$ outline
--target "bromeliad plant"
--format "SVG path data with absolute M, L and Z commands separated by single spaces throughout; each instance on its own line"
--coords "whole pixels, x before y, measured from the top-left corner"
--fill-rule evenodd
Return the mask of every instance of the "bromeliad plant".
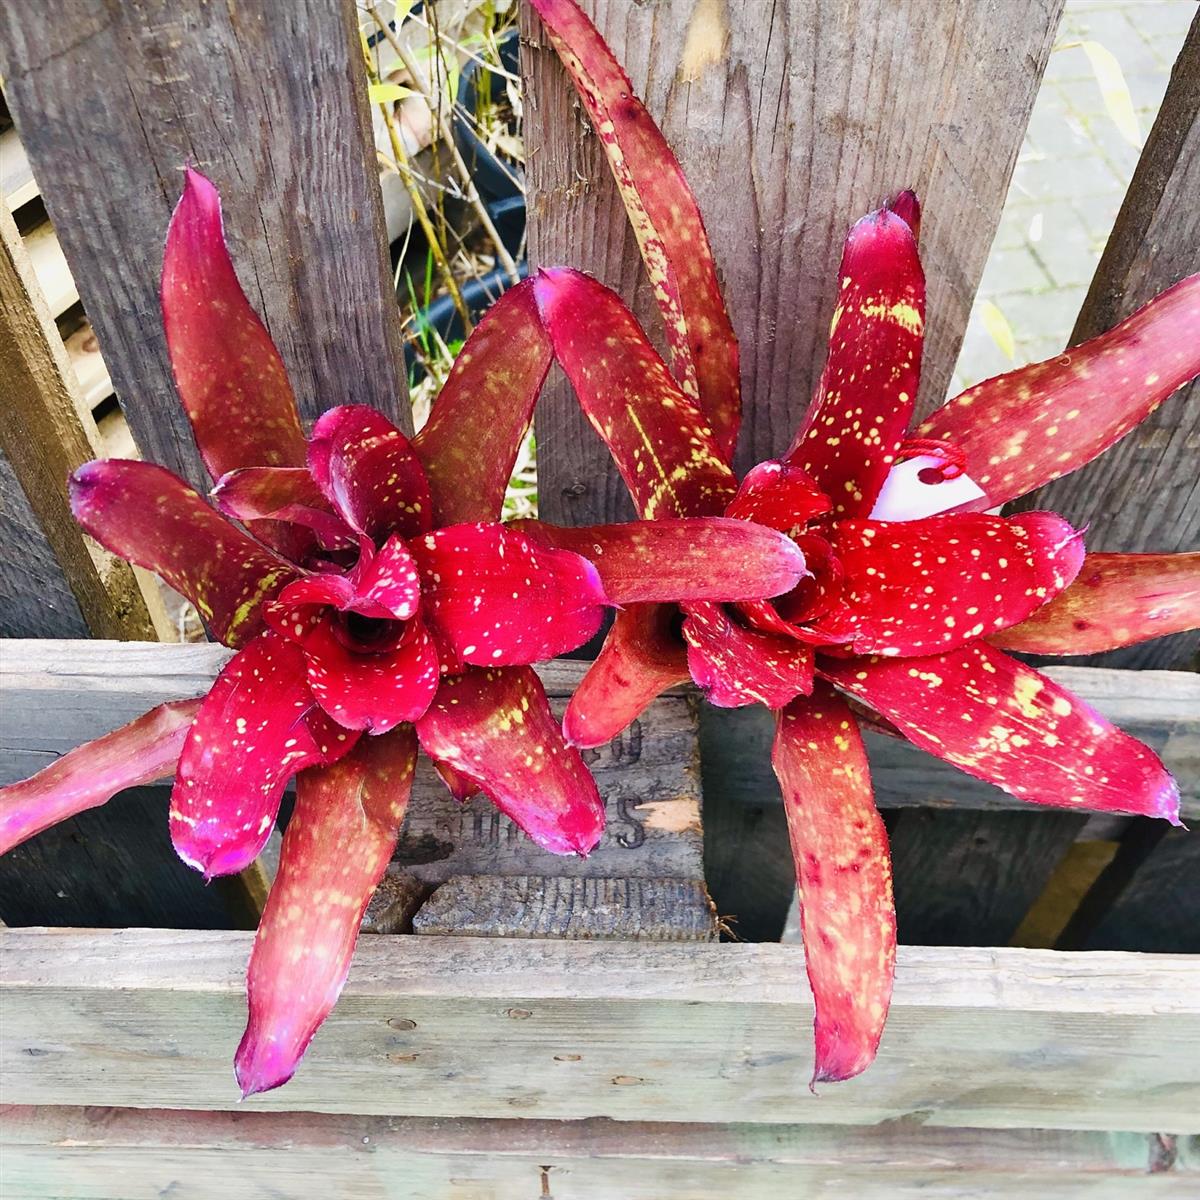
M 248 970 L 249 1021 L 234 1062 L 245 1095 L 285 1083 L 342 988 L 365 907 L 391 856 L 408 801 L 419 744 L 460 799 L 481 791 L 543 848 L 558 854 L 590 852 L 603 832 L 604 805 L 578 751 L 566 743 L 531 664 L 580 645 L 598 631 L 606 605 L 669 598 L 728 601 L 778 595 L 803 576 L 803 555 L 788 538 L 768 528 L 725 519 L 608 526 L 593 532 L 606 566 L 542 544 L 498 523 L 505 486 L 552 355 L 528 282 L 508 291 L 465 345 L 424 429 L 411 441 L 372 408 L 352 406 L 328 410 L 306 439 L 279 353 L 240 287 L 223 238 L 218 194 L 210 182 L 191 169 L 167 236 L 162 282 L 163 321 L 177 386 L 214 487 L 212 507 L 182 480 L 150 462 L 112 460 L 87 463 L 69 481 L 73 511 L 87 532 L 115 553 L 153 571 L 194 602 L 213 635 L 236 650 L 205 698 L 167 703 L 0 793 L 0 852 L 128 787 L 174 772 L 169 830 L 180 857 L 208 877 L 239 872 L 254 860 L 270 836 L 286 784 L 297 776 L 297 798 Z
M 887 838 L 873 798 L 859 724 L 881 728 L 1029 802 L 1178 819 L 1178 790 L 1155 754 L 1005 649 L 1067 656 L 1107 649 L 1200 625 L 1200 555 L 1085 555 L 1080 534 L 1054 513 L 986 514 L 1100 455 L 1200 370 L 1200 275 L 1183 280 L 1110 331 L 1060 357 L 979 384 L 914 426 L 926 293 L 918 254 L 919 206 L 909 191 L 854 225 L 845 242 L 826 364 L 802 425 L 784 457 L 756 465 L 739 483 L 730 465 L 740 417 L 737 347 L 697 205 L 675 158 L 600 35 L 571 0 L 533 0 L 599 134 L 630 216 L 664 320 L 669 368 L 616 295 L 577 271 L 544 270 L 534 283 L 535 298 L 559 359 L 647 523 L 713 513 L 760 522 L 787 533 L 805 553 L 807 576 L 786 596 L 745 603 L 633 604 L 623 609 L 564 718 L 568 741 L 585 748 L 611 739 L 665 687 L 692 678 L 716 706 L 765 705 L 777 715 L 772 762 L 783 792 L 798 884 L 807 968 L 816 1003 L 814 1082 L 846 1079 L 864 1070 L 876 1053 L 891 995 L 896 929 Z M 544 545 L 604 557 L 588 531 L 553 530 L 521 525 Z

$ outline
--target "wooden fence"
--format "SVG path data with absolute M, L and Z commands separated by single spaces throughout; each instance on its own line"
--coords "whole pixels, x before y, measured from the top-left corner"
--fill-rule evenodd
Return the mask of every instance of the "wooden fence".
M 1004 795 L 882 738 L 870 750 L 892 838 L 901 933 L 901 948 L 894 1013 L 871 1073 L 814 1098 L 805 1090 L 811 1010 L 799 947 L 718 943 L 719 914 L 749 939 L 778 940 L 794 892 L 783 815 L 766 756 L 766 713 L 701 711 L 682 689 L 663 697 L 625 738 L 594 755 L 611 827 L 589 863 L 546 861 L 481 805 L 458 810 L 425 778 L 371 927 L 426 936 L 364 938 L 345 994 L 292 1085 L 238 1107 L 228 1064 L 242 1019 L 242 976 L 261 878 L 217 895 L 172 858 L 158 788 L 140 789 L 0 859 L 0 913 L 12 924 L 140 924 L 162 929 L 12 929 L 2 936 L 3 1170 L 14 1198 L 309 1195 L 316 1176 L 328 1196 L 611 1197 L 824 1195 L 1065 1196 L 1192 1195 L 1199 1166 L 1200 963 L 1188 956 L 1003 948 L 1017 933 L 1040 946 L 1197 950 L 1200 856 L 1190 834 L 1133 825 L 1105 869 L 1068 873 L 1086 817 L 1016 808 Z M 348 400 L 371 403 L 408 422 L 400 322 L 387 265 L 355 10 L 348 0 L 237 4 L 63 0 L 51 21 L 27 5 L 0 5 L 0 76 L 17 128 L 3 132 L 0 284 L 0 520 L 6 548 L 0 582 L 2 717 L 0 783 L 164 699 L 200 693 L 227 655 L 215 646 L 146 644 L 169 633 L 144 580 L 91 552 L 67 516 L 62 479 L 101 445 L 89 406 L 65 360 L 63 314 L 85 310 L 138 449 L 199 483 L 200 467 L 172 386 L 156 303 L 162 237 L 187 159 L 221 186 L 235 260 L 282 353 L 306 418 Z M 741 345 L 747 418 L 739 466 L 784 448 L 819 371 L 842 231 L 886 193 L 910 184 L 926 202 L 921 245 L 931 285 L 922 410 L 943 396 L 1061 12 L 1061 0 L 778 0 L 772 2 L 590 0 L 586 5 L 672 142 L 700 198 Z M 604 161 L 535 18 L 522 12 L 530 260 L 577 264 L 618 288 L 655 325 L 634 242 Z M 1200 18 L 1196 19 L 1073 337 L 1087 337 L 1200 263 Z M 1103 461 L 1047 488 L 1037 501 L 1091 525 L 1090 544 L 1107 549 L 1186 549 L 1198 544 L 1196 385 Z M 1184 814 L 1200 818 L 1200 680 L 1187 673 L 1198 641 L 1188 635 L 1050 673 L 1161 752 L 1184 786 Z M 623 487 L 562 381 L 552 379 L 537 414 L 541 515 L 571 524 L 630 516 Z M 558 704 L 582 668 L 558 662 L 542 672 Z M 40 194 L 62 255 L 28 214 Z M 1036 901 L 1054 895 L 1050 919 L 1029 923 Z

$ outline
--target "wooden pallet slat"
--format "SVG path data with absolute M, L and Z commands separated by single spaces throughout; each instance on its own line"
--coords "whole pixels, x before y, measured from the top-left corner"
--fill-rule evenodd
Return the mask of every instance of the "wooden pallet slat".
M 244 974 L 251 934 L 136 930 L 11 930 L 0 935 L 0 998 L 6 1012 L 0 1064 L 10 1103 L 247 1109 L 448 1117 L 721 1121 L 871 1125 L 886 1121 L 939 1126 L 1200 1132 L 1200 961 L 1186 956 L 901 947 L 891 1018 L 870 1074 L 809 1095 L 811 1004 L 799 947 L 450 937 L 362 938 L 344 993 L 289 1087 L 239 1104 L 229 1062 L 245 1019 Z
M 695 1200 L 774 1200 L 779 1196 L 820 1194 L 826 1185 L 848 1188 L 861 1200 L 906 1200 L 934 1193 L 943 1200 L 981 1200 L 1052 1195 L 1058 1200 L 1125 1200 L 1132 1195 L 1184 1196 L 1200 1167 L 1200 1139 L 1153 1134 L 1058 1131 L 1004 1131 L 882 1126 L 854 1130 L 833 1126 L 641 1122 L 449 1119 L 343 1117 L 336 1115 L 12 1107 L 0 1130 L 12 1200 L 58 1200 L 57 1186 L 84 1200 L 203 1200 L 215 1193 L 232 1200 L 305 1198 L 319 1175 L 326 1194 L 338 1200 L 402 1194 L 421 1197 L 468 1193 L 473 1196 L 561 1196 L 576 1200 L 659 1200 L 673 1195 Z

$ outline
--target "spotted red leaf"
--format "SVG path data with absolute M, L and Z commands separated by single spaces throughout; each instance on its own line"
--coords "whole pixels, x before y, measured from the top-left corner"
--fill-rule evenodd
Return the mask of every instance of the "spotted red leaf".
M 128 724 L 90 742 L 74 748 L 28 779 L 0 788 L 0 855 L 44 830 L 80 812 L 104 804 L 121 790 L 151 782 L 173 772 L 181 752 L 187 732 L 201 705 L 200 699 L 175 701 L 158 706 Z
M 577 554 L 540 545 L 500 525 L 479 523 L 438 529 L 410 544 L 421 576 L 423 610 L 441 638 L 464 662 L 485 665 L 525 664 L 549 658 L 581 645 L 597 632 L 603 618 L 606 597 L 594 566 Z
M 406 436 L 378 411 L 360 404 L 331 408 L 315 423 L 308 449 L 308 467 L 314 479 L 333 506 L 351 528 L 380 543 L 394 532 L 410 538 L 430 529 L 432 504 L 425 474 Z
M 139 461 L 103 460 L 85 464 L 72 475 L 69 486 L 72 512 L 86 531 L 116 555 L 156 573 L 193 602 L 213 635 L 230 646 L 241 646 L 262 628 L 262 606 L 298 574 L 296 568 L 231 524 L 179 478 L 158 465 Z
M 905 220 L 885 208 L 861 219 L 847 235 L 840 270 L 840 289 L 831 324 L 828 357 L 812 403 L 784 461 L 804 471 L 833 503 L 835 514 L 852 516 L 868 514 L 894 460 L 910 420 L 919 382 L 926 289 L 913 234 Z
M 959 514 L 903 523 L 851 519 L 835 523 L 828 534 L 844 576 L 841 593 L 830 610 L 809 623 L 812 630 L 853 647 L 856 653 L 917 656 L 943 652 L 1020 622 L 1073 581 L 1084 558 L 1082 538 L 1065 520 L 1051 513 L 1031 513 L 1008 519 L 977 514 Z
M 587 854 L 597 843 L 604 827 L 604 807 L 594 781 L 577 750 L 566 744 L 537 675 L 528 667 L 494 669 L 470 668 L 464 674 L 444 679 L 432 706 L 416 727 L 421 746 L 431 758 L 449 764 L 456 776 L 473 782 L 538 845 L 555 854 Z
M 440 526 L 500 518 L 505 491 L 552 357 L 552 347 L 538 314 L 531 280 L 526 280 L 505 292 L 487 311 L 456 357 L 449 376 L 435 400 L 429 418 L 412 442 L 412 449 L 424 467 L 432 497 L 434 521 Z
M 780 460 L 767 460 L 756 465 L 744 477 L 733 500 L 726 509 L 727 516 L 756 522 L 790 534 L 802 528 L 810 521 L 829 512 L 833 505 L 805 472 Z
M 597 658 L 588 669 L 569 702 L 562 725 L 567 742 L 584 749 L 611 741 L 666 688 L 689 681 L 686 649 L 679 632 L 680 613 L 674 605 L 652 604 L 633 604 L 619 611 Z
M 987 780 L 1021 800 L 1039 804 L 1158 817 L 1178 823 L 1179 791 L 1154 752 L 1118 729 L 1083 702 L 1036 671 L 979 641 L 949 653 L 920 659 L 869 658 L 840 660 L 822 656 L 817 668 L 823 676 L 871 706 L 915 744 L 972 775 Z
M 275 1088 L 290 1079 L 316 1031 L 335 1004 L 345 982 L 365 909 L 391 858 L 410 794 L 416 755 L 416 740 L 409 726 L 384 736 L 362 739 L 351 753 L 333 765 L 303 771 L 298 778 L 296 804 L 282 843 L 279 866 L 256 936 L 247 976 L 249 1019 L 235 1058 L 235 1071 L 243 1097 Z
M 966 472 L 987 494 L 969 507 L 986 509 L 1020 497 L 1090 461 L 1132 430 L 1180 386 L 1200 373 L 1200 277 L 1199 273 L 1182 280 L 1110 330 L 1054 358 L 982 382 L 947 403 L 918 426 L 914 436 L 949 440 L 966 453 Z
M 687 646 L 687 659 L 691 677 L 704 691 L 709 702 L 718 707 L 738 707 L 760 702 L 770 708 L 781 708 L 797 695 L 810 693 L 813 679 L 813 652 L 811 646 L 787 638 L 745 627 L 733 618 L 723 605 L 708 603 L 695 603 L 684 606 L 687 614 L 682 630 Z
M 239 872 L 253 861 L 268 839 L 286 783 L 302 768 L 334 760 L 351 749 L 358 735 L 341 728 L 319 710 L 305 682 L 304 659 L 299 647 L 269 629 L 251 642 L 226 665 L 202 703 L 179 758 L 170 810 L 170 834 L 180 858 L 209 877 Z
M 865 749 L 854 718 L 842 697 L 819 680 L 811 698 L 798 698 L 778 715 L 771 760 L 782 790 L 798 887 L 806 967 L 815 1000 L 815 1062 L 812 1083 L 845 1080 L 863 1071 L 875 1057 L 890 1002 L 895 963 L 896 925 L 887 835 L 874 801 Z
M 663 320 L 673 373 L 688 395 L 694 397 L 715 433 L 722 456 L 729 461 L 737 439 L 741 409 L 737 341 L 722 298 L 712 253 L 696 200 L 673 152 L 602 37 L 573 0 L 532 0 L 579 94 L 605 152 L 634 230 Z
M 319 706 L 343 727 L 380 735 L 402 722 L 413 721 L 426 711 L 438 686 L 439 664 L 436 649 L 422 620 L 416 619 L 403 624 L 395 621 L 381 622 L 380 634 L 362 633 L 354 623 L 328 611 L 308 627 L 300 640 L 304 653 L 307 685 Z M 385 640 L 377 646 L 367 639 L 377 636 Z
M 540 270 L 534 284 L 539 311 L 554 344 L 556 357 L 569 378 L 587 418 L 607 444 L 642 518 L 719 515 L 736 492 L 736 481 L 708 419 L 681 390 L 619 296 L 595 280 L 573 269 Z
M 534 521 L 515 521 L 511 527 L 543 544 L 573 551 L 596 565 L 606 596 L 613 605 L 643 601 L 736 600 L 774 596 L 790 590 L 805 573 L 804 555 L 792 540 L 774 530 L 742 520 L 723 518 L 663 519 L 576 528 L 561 528 Z
M 1096 653 L 1200 627 L 1200 553 L 1172 554 L 1135 554 L 1101 553 L 1087 555 L 1074 584 L 1019 624 L 988 639 L 1004 649 L 1047 655 L 1078 655 Z
M 205 465 L 214 479 L 243 466 L 304 466 L 306 448 L 291 388 L 281 358 L 265 326 L 249 304 L 237 278 L 225 244 L 218 191 L 208 179 L 188 167 L 182 196 L 168 227 L 161 281 L 161 302 L 167 345 L 177 387 Z

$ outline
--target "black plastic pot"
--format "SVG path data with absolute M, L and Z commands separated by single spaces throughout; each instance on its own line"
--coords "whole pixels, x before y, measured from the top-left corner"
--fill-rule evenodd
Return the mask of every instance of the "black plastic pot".
M 485 201 L 505 201 L 523 196 L 523 170 L 519 164 L 498 157 L 479 140 L 468 120 L 456 111 L 453 122 L 454 138 L 482 197 Z M 469 60 L 460 75 L 457 100 L 459 108 L 468 113 L 475 113 L 482 89 L 495 102 L 505 95 L 505 78 L 473 60 Z M 512 29 L 498 43 L 500 61 L 505 70 L 515 74 L 519 66 L 519 38 L 517 29 Z

